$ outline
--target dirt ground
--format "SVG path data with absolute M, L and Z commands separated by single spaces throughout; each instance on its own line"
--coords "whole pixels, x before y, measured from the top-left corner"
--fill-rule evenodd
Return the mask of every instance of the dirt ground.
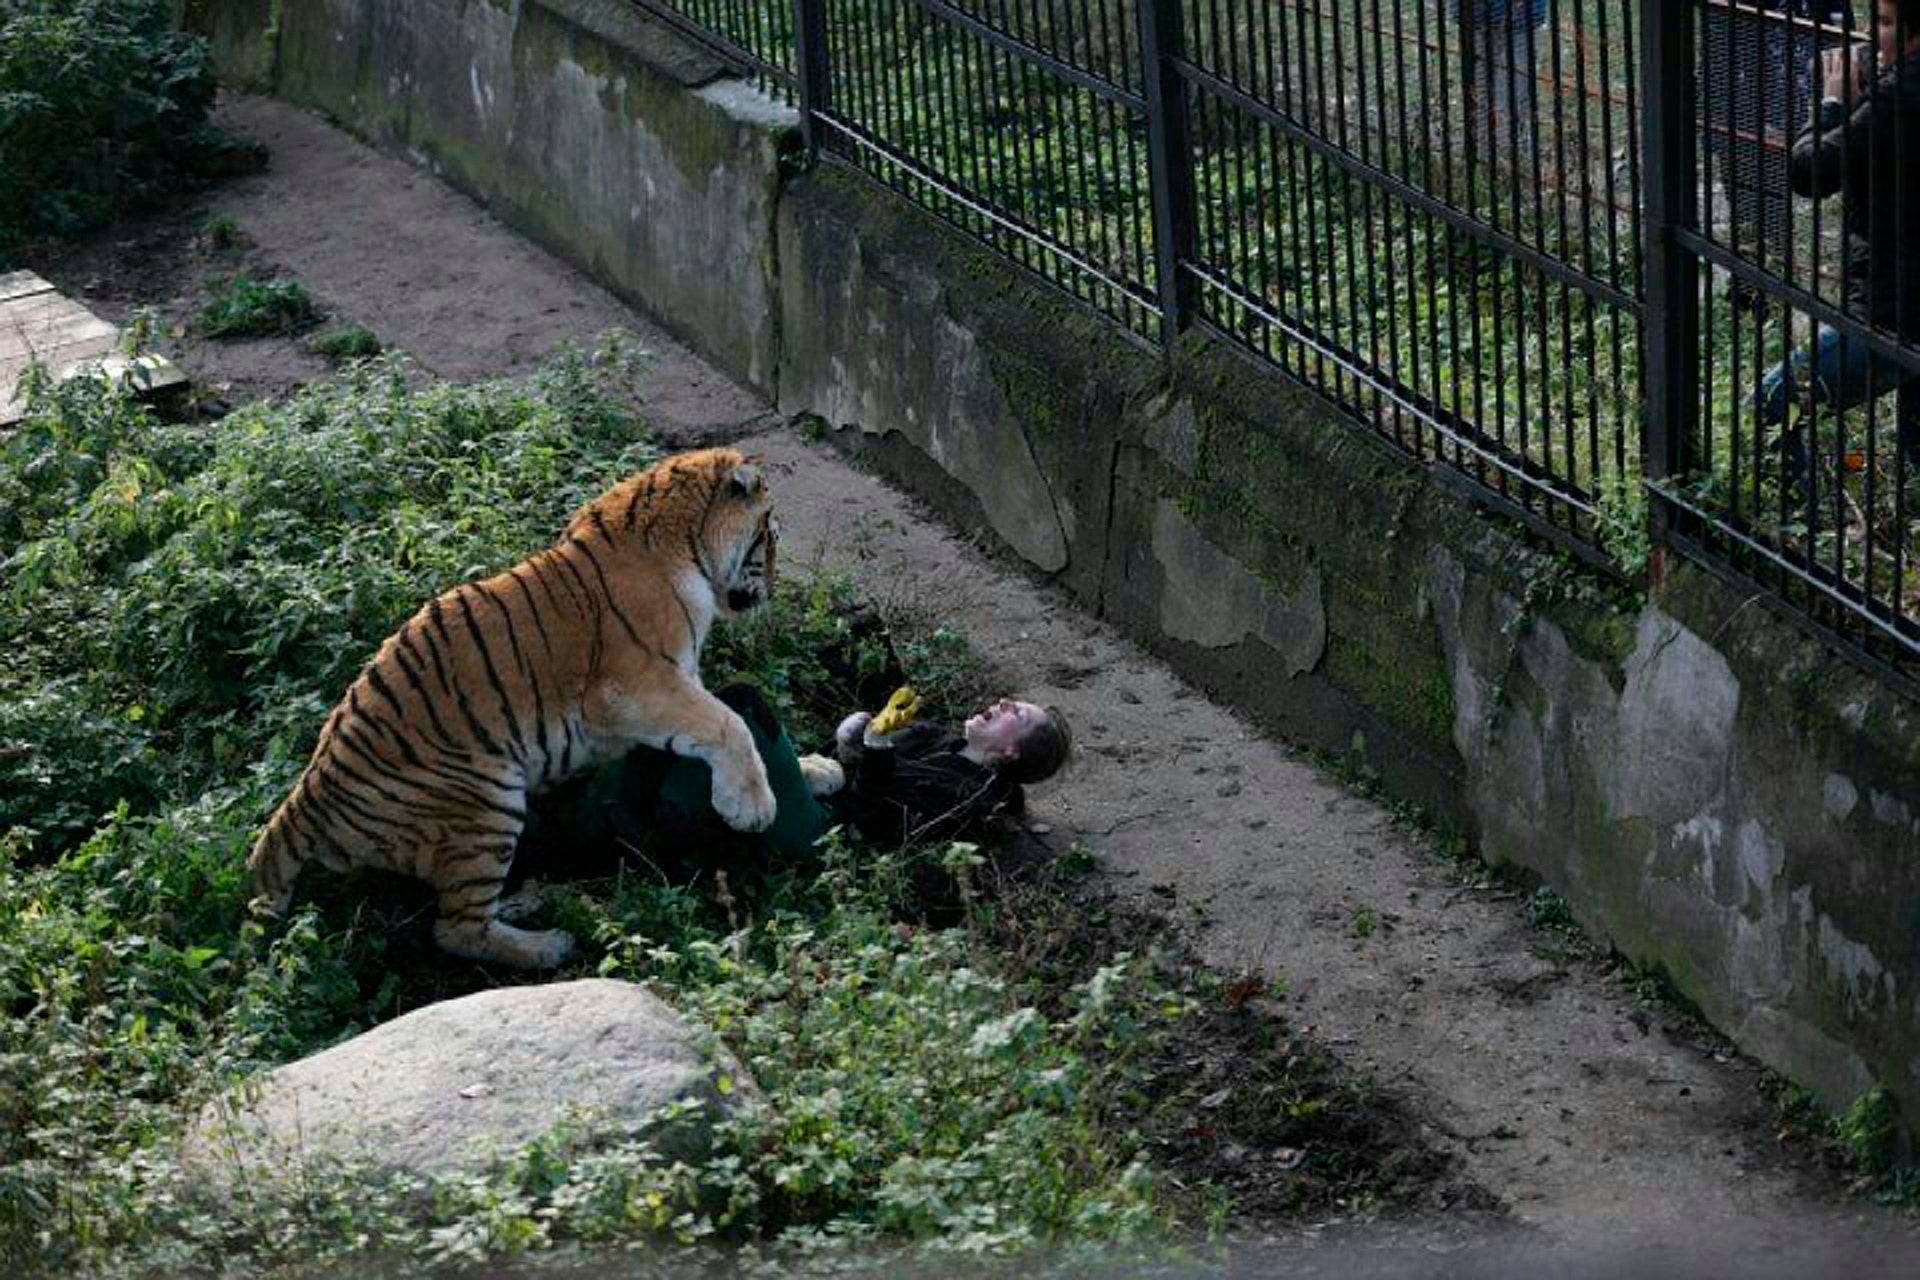
M 1284 990 L 1275 1011 L 1400 1099 L 1425 1139 L 1500 1200 L 1528 1237 L 1614 1259 L 1681 1247 L 1709 1273 L 1774 1274 L 1785 1258 L 1821 1274 L 1841 1244 L 1881 1260 L 1912 1245 L 1911 1223 L 1857 1199 L 1806 1142 L 1782 1136 L 1757 1067 L 1678 1013 L 1637 1002 L 1606 958 L 1530 924 L 1523 892 L 1463 874 L 1379 802 L 1361 797 L 1209 700 L 1057 592 L 993 557 L 828 445 L 811 441 L 618 300 L 428 176 L 280 103 L 239 97 L 222 104 L 220 123 L 269 147 L 271 166 L 188 205 L 30 264 L 113 319 L 144 303 L 180 327 L 203 300 L 207 276 L 244 268 L 297 275 L 337 320 L 362 323 L 436 375 L 464 379 L 526 373 L 563 342 L 626 326 L 658 354 L 646 393 L 655 424 L 672 441 L 741 440 L 775 467 L 787 554 L 845 568 L 871 596 L 939 611 L 1026 696 L 1060 705 L 1079 731 L 1080 763 L 1033 797 L 1035 829 L 1059 849 L 1083 841 L 1116 894 L 1176 920 L 1195 952 L 1221 971 L 1263 973 Z M 176 334 L 168 350 L 206 392 L 230 402 L 282 394 L 330 368 L 296 339 L 211 343 Z M 240 246 L 220 252 L 199 230 L 216 213 L 238 223 Z M 1358 1269 L 1324 1261 L 1315 1274 Z M 1874 1274 L 1858 1252 L 1845 1265 Z M 1321 1226 L 1339 1236 L 1337 1210 Z

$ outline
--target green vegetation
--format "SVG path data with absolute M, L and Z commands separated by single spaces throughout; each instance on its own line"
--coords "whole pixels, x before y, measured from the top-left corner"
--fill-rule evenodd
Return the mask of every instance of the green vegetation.
M 217 252 L 228 252 L 238 247 L 241 241 L 241 233 L 236 220 L 229 215 L 219 214 L 208 219 L 203 229 L 208 245 Z
M 1880 1203 L 1920 1214 L 1920 1164 L 1899 1161 L 1898 1114 L 1890 1095 L 1879 1085 L 1865 1091 L 1838 1115 L 1829 1111 L 1812 1091 L 1770 1073 L 1763 1078 L 1762 1088 L 1771 1100 L 1782 1131 L 1815 1145 L 1832 1165 L 1853 1178 L 1855 1190 Z
M 246 152 L 206 123 L 216 88 L 204 41 L 173 29 L 167 0 L 10 0 L 0 8 L 0 271 L 13 264 L 22 245 L 37 237 L 75 235 L 167 193 L 203 182 L 231 168 Z
M 370 329 L 358 324 L 351 324 L 318 332 L 309 341 L 310 347 L 317 353 L 337 363 L 352 359 L 363 359 L 379 354 L 384 348 Z
M 1203 987 L 1196 971 L 1080 933 L 1050 934 L 976 892 L 984 866 L 969 846 L 881 854 L 832 841 L 812 864 L 740 872 L 729 893 L 630 875 L 555 890 L 548 912 L 585 944 L 575 969 L 644 981 L 709 1027 L 758 1077 L 768 1105 L 720 1126 L 705 1160 L 674 1164 L 640 1143 L 595 1144 L 556 1132 L 488 1174 L 422 1187 L 335 1167 L 237 1199 L 210 1197 L 178 1163 L 174 1142 L 188 1116 L 227 1083 L 488 979 L 435 951 L 419 918 L 420 887 L 310 875 L 289 921 L 265 933 L 243 921 L 243 858 L 258 824 L 289 787 L 337 693 L 389 630 L 442 585 L 499 569 L 549 540 L 575 505 L 656 456 L 626 400 L 636 356 L 620 342 L 561 360 L 525 384 L 423 385 L 396 357 L 374 357 L 278 406 L 252 405 L 211 426 L 166 424 L 102 383 L 33 384 L 31 415 L 0 447 L 0 723 L 0 1272 L 26 1276 L 202 1270 L 244 1275 L 327 1258 L 455 1261 L 662 1236 L 790 1257 L 870 1241 L 996 1254 L 1031 1242 L 1131 1241 L 1163 1227 L 1182 1200 L 1153 1176 L 1137 1117 L 1156 1073 L 1190 1076 L 1181 1029 Z M 889 662 L 886 641 L 861 631 L 844 582 L 786 581 L 765 621 L 723 628 L 709 654 L 709 679 L 755 678 L 805 739 L 832 724 L 833 687 Z M 972 698 L 980 667 L 948 631 L 901 629 L 894 647 L 918 687 L 942 704 Z M 1265 1071 L 1292 1109 L 1254 1108 L 1268 1126 L 1351 1125 L 1288 1060 Z M 962 917 L 950 928 L 917 923 L 906 893 L 930 872 L 958 882 Z M 1346 1197 L 1364 1196 L 1369 1167 L 1321 1140 Z
M 319 323 L 323 313 L 301 282 L 287 276 L 258 281 L 244 271 L 209 281 L 210 297 L 195 318 L 192 327 L 204 336 L 217 338 L 262 336 L 303 333 Z

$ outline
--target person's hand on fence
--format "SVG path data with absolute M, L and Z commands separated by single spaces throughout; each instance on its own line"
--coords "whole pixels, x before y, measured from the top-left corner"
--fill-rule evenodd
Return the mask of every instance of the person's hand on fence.
M 1850 102 L 1856 101 L 1867 92 L 1870 86 L 1875 63 L 1874 51 L 1870 45 L 1861 43 L 1827 50 L 1822 54 L 1823 82 L 1823 95 L 1825 99 Z

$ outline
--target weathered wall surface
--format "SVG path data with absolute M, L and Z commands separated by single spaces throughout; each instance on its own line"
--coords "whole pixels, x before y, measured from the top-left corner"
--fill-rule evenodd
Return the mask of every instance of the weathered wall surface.
M 1227 350 L 1195 340 L 1164 360 L 903 203 L 830 166 L 782 179 L 792 121 L 613 0 L 309 0 L 281 17 L 277 88 L 431 164 L 536 236 L 599 273 L 792 413 L 810 413 L 963 522 L 980 526 L 1201 683 L 1299 741 L 1361 757 L 1396 790 L 1458 820 L 1491 859 L 1527 866 L 1568 897 L 1585 923 L 1635 959 L 1662 965 L 1715 1022 L 1765 1060 L 1841 1105 L 1877 1082 L 1920 1118 L 1920 710 L 1710 575 L 1676 567 L 1647 601 L 1627 599 L 1477 513 L 1314 395 Z M 212 0 L 226 32 L 268 31 L 258 0 Z
M 793 113 L 722 73 L 720 64 L 669 36 L 621 0 L 320 0 L 267 4 L 260 0 L 200 0 L 200 23 L 213 34 L 225 74 L 251 84 L 269 64 L 275 93 L 330 116 L 381 145 L 406 152 L 494 209 L 504 220 L 561 251 L 758 389 L 772 392 L 775 342 L 772 217 L 780 175 L 778 151 L 792 142 Z

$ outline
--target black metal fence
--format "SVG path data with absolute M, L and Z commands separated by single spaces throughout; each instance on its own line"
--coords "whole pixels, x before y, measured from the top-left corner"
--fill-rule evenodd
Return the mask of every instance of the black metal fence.
M 1695 0 L 1663 18 L 1660 35 L 1679 70 L 1697 66 L 1698 93 L 1670 95 L 1668 276 L 1649 295 L 1649 335 L 1671 348 L 1669 425 L 1656 442 L 1663 456 L 1652 486 L 1670 543 L 1688 553 L 1729 568 L 1872 654 L 1911 667 L 1920 650 L 1920 387 L 1902 389 L 1920 375 L 1920 2 Z
M 1765 596 L 1879 659 L 1920 663 L 1920 461 L 1920 397 L 1887 394 L 1920 371 L 1920 277 L 1909 179 L 1919 176 L 1920 55 L 1911 56 L 1899 0 L 639 0 L 800 106 L 813 150 L 865 172 L 1158 346 L 1200 325 L 1281 366 L 1497 508 L 1594 562 L 1634 576 L 1662 543 L 1759 584 Z M 1830 87 L 1840 91 L 1811 161 L 1795 145 Z M 1829 86 L 1827 60 L 1860 66 Z

